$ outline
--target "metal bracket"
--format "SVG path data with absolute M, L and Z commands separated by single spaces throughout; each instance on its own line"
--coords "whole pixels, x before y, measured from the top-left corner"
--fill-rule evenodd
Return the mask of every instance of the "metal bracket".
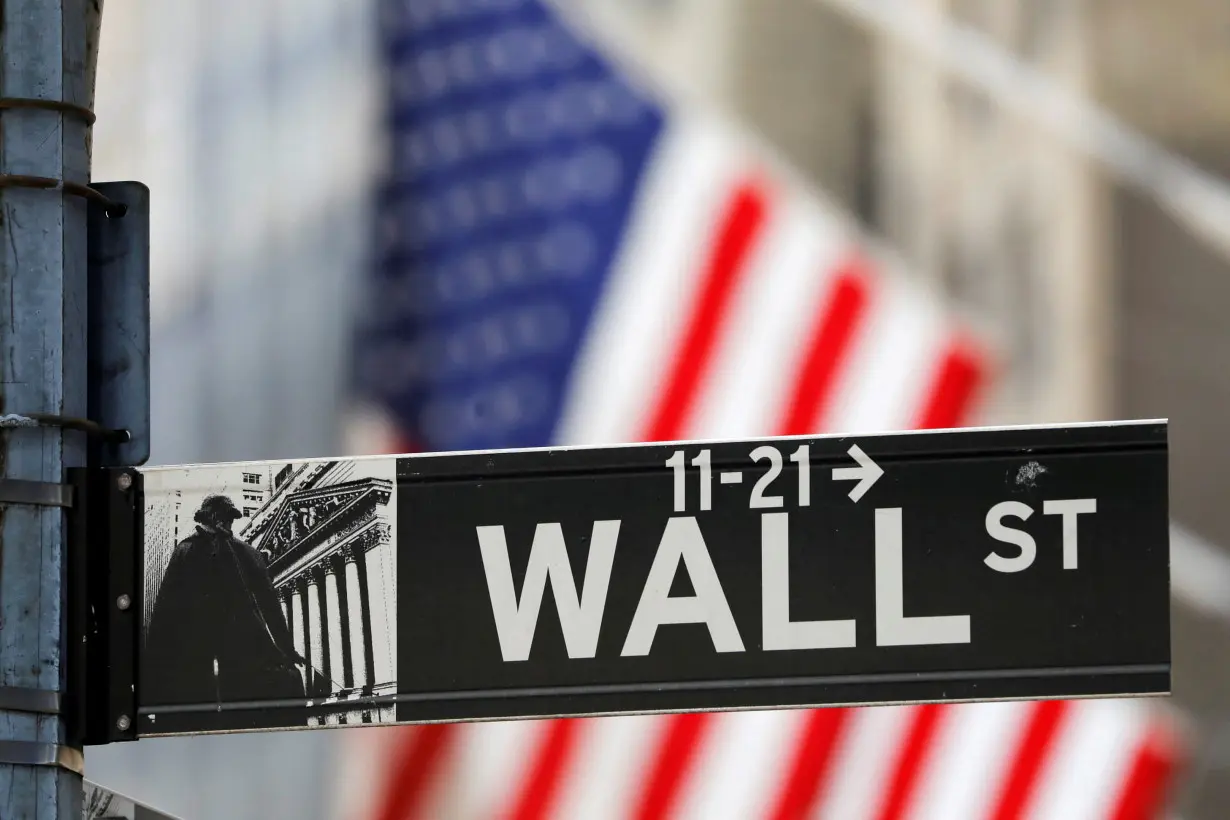
M 0 102 L 0 111 L 11 109 L 35 109 L 55 111 L 65 114 L 77 116 L 90 127 L 96 122 L 96 114 L 88 108 L 63 101 L 35 98 L 13 97 L 1 97 Z
M 122 217 L 99 201 L 90 201 L 88 209 L 88 323 L 87 370 L 88 417 L 103 427 L 129 431 L 129 440 L 92 441 L 91 464 L 104 467 L 139 466 L 148 460 L 150 452 L 150 426 L 149 189 L 139 182 L 94 183 L 91 187 L 113 203 L 125 206 Z
M 0 710 L 21 712 L 37 714 L 61 714 L 61 693 L 56 691 L 22 687 L 0 687 Z
M 89 746 L 137 739 L 138 653 L 142 588 L 139 569 L 139 547 L 143 540 L 143 476 L 135 469 L 70 468 L 67 474 L 77 489 L 78 503 L 70 514 L 69 561 L 69 624 L 68 690 L 64 698 L 70 742 Z
M 129 441 L 132 437 L 126 429 L 108 429 L 91 420 L 55 414 L 37 413 L 9 413 L 0 416 L 0 429 L 34 429 L 48 427 L 79 431 L 106 441 L 120 443 Z
M 8 740 L 0 740 L 0 763 L 18 765 L 62 768 L 80 775 L 84 773 L 84 757 L 83 752 L 70 746 L 32 741 Z
M 14 479 L 0 479 L 0 504 L 72 507 L 74 502 L 74 489 L 72 485 L 37 481 Z
M 20 187 L 44 190 L 58 190 L 70 195 L 82 197 L 101 204 L 108 214 L 115 217 L 122 216 L 126 211 L 126 206 L 122 203 L 111 200 L 102 193 L 91 186 L 50 177 L 30 175 L 0 174 L 0 187 Z

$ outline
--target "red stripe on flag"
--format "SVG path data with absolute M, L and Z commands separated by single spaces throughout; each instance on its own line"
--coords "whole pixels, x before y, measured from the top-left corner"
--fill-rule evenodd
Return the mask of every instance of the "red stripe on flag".
M 919 429 L 933 429 L 959 426 L 967 413 L 984 374 L 985 364 L 982 357 L 970 343 L 959 340 L 951 343 L 943 355 L 940 366 L 923 410 L 915 427 Z
M 877 820 L 898 820 L 906 815 L 927 758 L 933 747 L 933 742 L 946 708 L 935 703 L 916 707 L 893 770 L 884 791 L 884 796 Z
M 1154 820 L 1161 817 L 1167 801 L 1169 788 L 1178 763 L 1179 752 L 1176 740 L 1170 732 L 1164 729 L 1155 728 L 1137 750 L 1113 811 L 1109 816 L 1109 820 Z
M 533 820 L 549 816 L 557 799 L 564 772 L 581 729 L 579 720 L 571 719 L 550 720 L 540 740 L 536 755 L 522 783 L 522 790 L 513 809 L 508 816 L 509 820 Z
M 780 435 L 796 435 L 807 434 L 823 427 L 822 414 L 831 397 L 839 366 L 866 311 L 870 288 L 866 262 L 860 258 L 852 258 L 842 263 L 830 289 L 823 313 L 807 345 L 807 353 L 784 419 L 779 427 Z
M 766 218 L 768 193 L 759 186 L 746 181 L 737 188 L 721 221 L 715 243 L 703 276 L 699 297 L 694 306 L 656 408 L 643 440 L 657 441 L 681 438 L 721 328 L 728 312 L 749 251 Z
M 638 820 L 658 820 L 669 816 L 675 808 L 681 788 L 694 761 L 699 747 L 712 722 L 713 715 L 705 713 L 692 713 L 671 716 L 654 760 L 649 769 L 649 773 L 640 799 L 632 816 Z
M 834 751 L 851 715 L 851 710 L 843 708 L 815 709 L 808 714 L 803 732 L 793 757 L 793 765 L 786 776 L 776 806 L 768 816 L 774 820 L 801 820 L 811 814 L 816 800 L 830 772 L 835 758 Z
M 424 448 L 413 438 L 400 433 L 396 433 L 393 437 L 389 445 L 388 455 L 413 454 L 424 452 Z
M 394 764 L 385 800 L 375 815 L 375 820 L 415 820 L 423 816 L 431 784 L 439 775 L 449 751 L 455 743 L 456 727 L 447 723 L 392 730 L 403 733 L 390 756 Z
M 1070 711 L 1070 705 L 1063 701 L 1042 701 L 1030 705 L 1031 712 L 1023 735 L 991 815 L 992 820 L 1013 820 L 1024 815 L 1037 786 L 1039 772 L 1048 756 L 1061 724 Z

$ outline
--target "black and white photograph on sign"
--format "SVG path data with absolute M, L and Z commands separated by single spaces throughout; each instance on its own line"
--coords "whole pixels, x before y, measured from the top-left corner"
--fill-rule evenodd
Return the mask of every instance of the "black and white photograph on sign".
M 397 693 L 395 459 L 370 459 L 243 463 L 146 470 L 145 475 L 145 526 L 140 699 L 143 733 L 176 733 L 178 725 L 223 730 L 381 723 L 393 720 L 393 706 L 379 699 Z
M 116 793 L 88 780 L 83 780 L 82 820 L 177 820 L 173 816 L 164 813 L 137 802 L 127 796 Z
M 136 820 L 136 807 L 131 801 L 86 781 L 84 785 L 84 790 L 82 816 L 84 820 Z

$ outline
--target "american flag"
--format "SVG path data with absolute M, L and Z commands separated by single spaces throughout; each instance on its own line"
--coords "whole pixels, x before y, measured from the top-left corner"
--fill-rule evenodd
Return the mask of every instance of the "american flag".
M 753 139 L 717 116 L 661 102 L 638 87 L 540 0 L 384 0 L 381 19 L 388 83 L 389 160 L 376 210 L 379 262 L 357 348 L 357 379 L 382 451 L 447 450 L 949 427 L 973 420 L 993 376 L 994 353 L 833 206 Z M 1184 746 L 1173 718 L 1148 701 L 1092 700 L 644 716 L 415 727 L 355 732 L 342 784 L 347 816 L 369 820 L 440 818 L 944 818 L 1152 818 L 1160 814 Z

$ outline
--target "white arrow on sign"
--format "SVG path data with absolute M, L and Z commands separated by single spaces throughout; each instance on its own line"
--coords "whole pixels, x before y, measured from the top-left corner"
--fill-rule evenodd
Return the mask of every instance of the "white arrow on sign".
M 854 444 L 847 452 L 859 463 L 860 467 L 852 467 L 834 468 L 832 472 L 832 480 L 859 480 L 849 493 L 849 498 L 857 503 L 861 498 L 878 480 L 883 474 L 883 469 L 864 453 L 858 445 Z

